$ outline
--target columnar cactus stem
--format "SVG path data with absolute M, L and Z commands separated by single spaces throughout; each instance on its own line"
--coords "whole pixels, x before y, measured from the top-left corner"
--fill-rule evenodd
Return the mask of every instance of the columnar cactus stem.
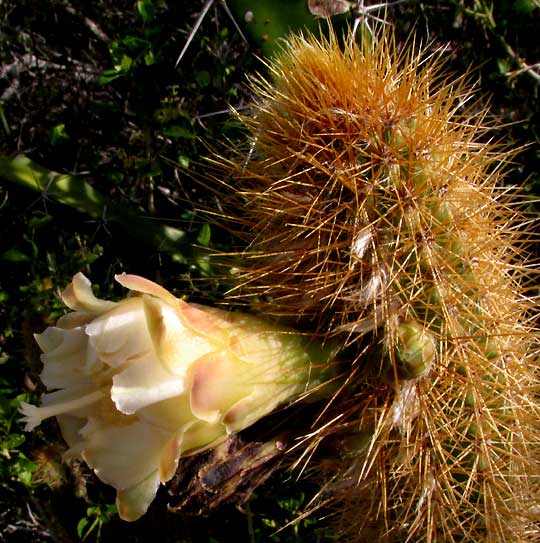
M 540 417 L 538 397 L 538 329 L 534 326 L 535 300 L 527 296 L 533 270 L 525 260 L 523 245 L 530 237 L 530 225 L 516 207 L 515 192 L 500 182 L 508 154 L 489 141 L 485 110 L 477 104 L 467 110 L 472 94 L 464 79 L 452 80 L 441 69 L 440 53 L 399 52 L 390 34 L 360 47 L 350 40 L 342 52 L 334 35 L 327 40 L 293 36 L 279 57 L 268 66 L 274 80 L 254 79 L 252 113 L 240 117 L 252 135 L 248 154 L 236 151 L 231 158 L 214 158 L 220 176 L 234 179 L 222 191 L 232 210 L 241 208 L 238 231 L 248 244 L 240 288 L 231 294 L 254 302 L 262 312 L 278 315 L 327 337 L 340 338 L 350 357 L 355 390 L 341 404 L 338 397 L 333 405 L 341 412 L 339 429 L 328 425 L 322 435 L 335 431 L 340 440 L 348 427 L 353 436 L 371 435 L 371 441 L 336 462 L 335 490 L 342 498 L 343 526 L 349 541 L 527 541 L 538 536 Z M 346 486 L 340 476 L 357 483 Z

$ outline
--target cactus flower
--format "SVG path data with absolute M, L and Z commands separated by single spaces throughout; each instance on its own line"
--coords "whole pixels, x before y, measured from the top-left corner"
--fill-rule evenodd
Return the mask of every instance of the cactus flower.
M 123 286 L 139 294 L 115 303 L 94 297 L 90 281 L 80 272 L 61 296 L 72 311 L 35 338 L 43 352 L 41 379 L 49 391 L 43 398 L 41 408 L 23 402 L 21 409 L 28 432 L 47 418 L 56 416 L 63 436 L 69 447 L 66 457 L 81 457 L 102 481 L 116 488 L 119 514 L 125 520 L 135 520 L 146 512 L 160 484 L 172 479 L 180 456 L 210 448 L 226 438 L 229 433 L 242 430 L 285 402 L 322 383 L 331 349 L 318 348 L 304 337 L 251 316 L 183 302 L 150 280 L 134 275 L 121 274 L 115 278 Z

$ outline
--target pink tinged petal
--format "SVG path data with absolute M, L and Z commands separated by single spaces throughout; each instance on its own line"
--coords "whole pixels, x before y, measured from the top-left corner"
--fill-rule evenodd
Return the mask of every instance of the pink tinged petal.
M 178 299 L 171 293 L 164 288 L 150 280 L 147 279 L 140 276 L 123 273 L 115 276 L 115 280 L 126 288 L 143 294 L 147 294 L 155 297 L 173 306 L 176 306 Z
M 156 495 L 160 483 L 158 470 L 155 470 L 144 479 L 135 485 L 131 487 L 117 492 L 116 503 L 119 515 L 122 520 L 131 522 L 135 521 L 145 514 Z
M 191 329 L 185 327 L 179 317 L 177 310 L 155 298 L 143 296 L 144 309 L 146 317 L 148 330 L 156 355 L 163 366 L 171 373 L 178 376 L 184 376 L 193 362 L 208 352 L 211 348 L 207 339 L 193 333 Z
M 72 395 L 71 391 L 68 393 L 73 396 L 61 401 L 60 393 L 64 393 L 67 391 L 60 391 L 51 394 L 45 395 L 44 400 L 51 399 L 54 395 L 54 401 L 49 401 L 48 404 L 41 407 L 31 405 L 25 402 L 21 402 L 19 410 L 23 416 L 22 422 L 25 422 L 25 431 L 31 431 L 44 420 L 51 417 L 69 413 L 76 413 L 89 407 L 104 397 L 104 393 L 98 390 L 82 396 Z
M 132 359 L 125 369 L 113 377 L 113 385 L 111 391 L 111 397 L 119 411 L 125 414 L 133 414 L 149 405 L 183 394 L 185 387 L 185 377 L 176 377 L 164 369 L 156 359 L 155 354 L 151 353 L 138 359 Z
M 123 425 L 103 425 L 99 419 L 91 420 L 80 432 L 82 439 L 82 457 L 94 471 L 101 480 L 119 490 L 126 490 L 138 484 L 154 472 L 158 472 L 161 462 L 162 452 L 172 438 L 171 434 L 138 421 Z
M 116 305 L 114 302 L 102 300 L 95 297 L 92 290 L 90 281 L 80 272 L 74 276 L 70 285 L 63 291 L 62 296 L 63 301 L 70 309 L 84 313 L 89 313 L 93 315 L 98 315 L 111 309 Z
M 188 303 L 180 301 L 181 308 L 180 313 L 187 326 L 190 326 L 195 331 L 212 339 L 216 336 L 226 338 L 225 332 L 232 328 L 250 333 L 261 330 L 266 331 L 270 328 L 274 330 L 268 323 L 256 317 L 247 314 L 229 311 L 193 303 Z M 281 330 L 276 327 L 275 330 Z
M 234 360 L 222 353 L 209 353 L 197 361 L 193 366 L 191 396 L 191 408 L 194 415 L 198 418 L 212 424 L 216 423 L 228 408 L 249 392 L 244 385 L 243 375 L 239 375 L 239 368 L 235 365 Z
M 240 431 L 261 418 L 266 414 L 267 414 L 277 406 L 279 402 L 273 405 L 273 402 L 267 402 L 266 405 L 258 405 L 254 403 L 253 398 L 248 396 L 240 400 L 229 409 L 224 415 L 223 420 L 227 433 L 238 431 Z
M 218 309 L 201 306 L 194 304 L 189 304 L 179 300 L 179 317 L 184 325 L 191 329 L 194 332 L 209 339 L 213 342 L 223 341 L 225 337 L 222 331 L 230 325 L 226 319 L 228 312 L 222 311 Z
M 119 367 L 131 358 L 140 356 L 152 350 L 152 344 L 146 326 L 146 321 L 141 298 L 131 298 L 118 303 L 114 309 L 95 319 L 84 328 L 89 338 L 90 347 L 95 350 L 100 359 L 113 368 Z

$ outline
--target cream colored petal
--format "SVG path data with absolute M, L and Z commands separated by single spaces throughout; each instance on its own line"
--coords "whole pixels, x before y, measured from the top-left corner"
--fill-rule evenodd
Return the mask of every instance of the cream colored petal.
M 159 478 L 162 483 L 165 483 L 173 477 L 176 471 L 181 452 L 181 441 L 178 436 L 174 436 L 163 448 L 160 460 L 159 473 Z
M 91 420 L 80 432 L 84 442 L 82 450 L 82 457 L 94 471 L 101 480 L 119 490 L 125 490 L 135 486 L 159 469 L 163 450 L 172 438 L 171 434 L 138 421 L 123 425 L 102 425 L 99 420 Z
M 126 414 L 133 414 L 149 405 L 183 394 L 186 387 L 184 377 L 178 377 L 165 370 L 156 358 L 153 352 L 138 359 L 132 359 L 125 369 L 113 377 L 113 385 L 111 391 L 111 397 L 119 411 Z
M 191 410 L 189 398 L 187 395 L 181 395 L 148 406 L 137 412 L 137 418 L 151 425 L 162 429 L 170 433 L 176 433 L 194 420 L 195 420 Z
M 193 362 L 208 352 L 212 348 L 206 338 L 196 334 L 190 329 L 186 328 L 178 316 L 178 310 L 152 297 L 146 295 L 142 297 L 147 321 L 147 326 L 156 355 L 163 366 L 172 373 L 178 376 L 184 376 Z
M 195 421 L 186 427 L 181 438 L 181 447 L 182 455 L 190 455 L 213 447 L 217 445 L 225 439 L 227 435 L 225 428 L 221 423 L 216 424 L 212 424 L 202 421 Z
M 64 329 L 71 329 L 75 328 L 80 327 L 92 321 L 96 315 L 94 314 L 75 311 L 76 312 L 70 312 L 60 317 L 56 323 L 56 327 Z
M 57 416 L 57 421 L 60 427 L 62 436 L 70 448 L 73 447 L 81 441 L 80 431 L 86 425 L 86 420 L 82 418 L 67 414 Z
M 299 386 L 291 385 L 279 386 L 265 385 L 261 388 L 256 388 L 252 394 L 241 399 L 224 413 L 222 421 L 225 426 L 227 433 L 238 432 L 246 428 L 271 412 L 280 405 L 284 403 L 296 393 L 300 391 Z
M 115 308 L 94 320 L 85 327 L 91 347 L 95 350 L 102 361 L 114 368 L 126 363 L 130 358 L 138 357 L 152 350 L 152 343 L 146 325 L 146 321 L 141 298 L 129 298 L 117 304 Z
M 48 407 L 56 404 L 76 402 L 78 399 L 89 396 L 98 391 L 100 392 L 101 396 L 108 396 L 108 390 L 106 387 L 102 389 L 93 384 L 83 386 L 57 390 L 43 395 L 41 399 L 41 403 L 43 407 Z M 87 416 L 83 414 L 82 416 Z
M 176 306 L 178 299 L 163 287 L 147 279 L 140 276 L 123 273 L 115 276 L 115 280 L 123 286 L 131 290 L 145 294 L 148 294 L 157 298 L 173 306 Z
M 185 396 L 179 396 L 142 409 L 137 415 L 141 420 L 158 427 L 170 433 L 178 434 L 178 452 L 191 454 L 196 451 L 208 448 L 226 436 L 225 427 L 219 422 L 215 424 L 210 424 L 195 418 L 191 412 L 189 398 Z
M 98 299 L 93 293 L 91 286 L 91 282 L 80 272 L 73 277 L 71 284 L 62 292 L 62 298 L 64 302 L 70 309 L 81 312 L 96 315 L 103 313 L 111 309 L 116 305 L 114 302 Z
M 135 521 L 145 514 L 154 499 L 160 484 L 158 470 L 155 470 L 144 479 L 135 485 L 126 489 L 117 491 L 116 504 L 120 518 L 126 521 Z
M 40 378 L 48 389 L 52 389 L 83 386 L 92 382 L 88 372 L 93 369 L 86 366 L 88 339 L 83 329 L 79 328 L 68 330 L 55 327 L 49 327 L 41 334 L 35 336 L 36 341 L 44 353 L 40 356 L 44 366 Z
M 260 319 L 249 314 L 225 310 L 209 306 L 205 306 L 200 304 L 183 302 L 182 308 L 187 311 L 187 322 L 196 330 L 205 334 L 210 335 L 210 326 L 214 327 L 213 330 L 220 329 L 222 332 L 231 328 L 239 329 L 243 329 L 248 332 L 255 332 L 259 330 L 279 329 Z M 209 323 L 198 320 L 204 316 Z
M 48 352 L 53 351 L 61 346 L 67 339 L 65 338 L 73 335 L 72 331 L 68 331 L 54 327 L 47 327 L 43 333 L 39 334 L 34 334 L 34 339 L 43 352 Z M 78 333 L 84 337 L 84 331 L 80 330 Z

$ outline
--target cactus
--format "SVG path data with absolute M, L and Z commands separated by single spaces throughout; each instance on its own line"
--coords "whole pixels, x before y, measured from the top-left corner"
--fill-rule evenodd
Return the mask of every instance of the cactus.
M 533 273 L 524 251 L 533 230 L 519 206 L 518 192 L 500 184 L 511 152 L 491 142 L 486 109 L 474 98 L 466 77 L 454 79 L 445 73 L 441 51 L 431 54 L 408 47 L 399 52 L 393 36 L 389 33 L 360 45 L 350 41 L 341 49 L 336 38 L 291 37 L 280 55 L 268 65 L 274 82 L 259 77 L 252 80 L 254 98 L 250 113 L 239 116 L 250 134 L 249 148 L 213 158 L 219 190 L 233 218 L 233 227 L 248 247 L 240 273 L 240 286 L 229 295 L 250 302 L 260 310 L 342 342 L 344 358 L 348 360 L 346 385 L 327 410 L 338 422 L 313 433 L 305 456 L 323 440 L 335 440 L 341 453 L 320 465 L 330 478 L 320 496 L 332 491 L 340 502 L 338 524 L 345 541 L 530 541 L 540 538 L 540 457 L 540 408 L 538 402 L 538 332 L 534 319 L 537 306 L 529 291 Z

